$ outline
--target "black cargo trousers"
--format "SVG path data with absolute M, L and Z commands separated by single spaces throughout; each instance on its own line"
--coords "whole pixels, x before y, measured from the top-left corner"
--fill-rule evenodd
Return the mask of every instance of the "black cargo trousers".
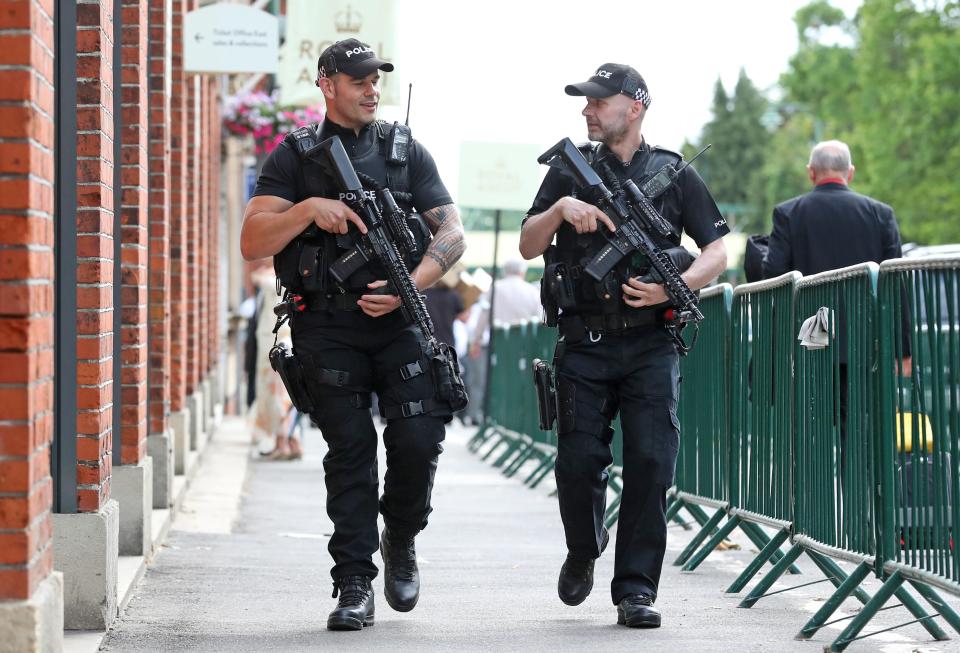
M 582 559 L 599 557 L 606 500 L 608 467 L 613 461 L 611 420 L 619 410 L 623 435 L 623 484 L 615 551 L 615 569 L 611 587 L 614 604 L 631 593 L 656 597 L 666 543 L 666 492 L 673 482 L 679 443 L 679 425 L 677 414 L 679 356 L 672 340 L 661 325 L 649 325 L 604 334 L 560 336 L 555 357 L 558 404 L 558 452 L 555 469 L 561 515 L 569 554 Z
M 335 563 L 330 573 L 335 581 L 348 575 L 376 576 L 378 570 L 372 558 L 380 543 L 377 522 L 378 507 L 386 525 L 397 534 L 414 536 L 426 526 L 434 477 L 445 434 L 445 423 L 451 420 L 449 405 L 436 403 L 430 364 L 419 329 L 407 323 L 399 310 L 375 319 L 359 311 L 334 310 L 298 313 L 291 322 L 293 346 L 319 408 L 309 414 L 329 446 L 324 461 L 327 512 L 335 528 L 327 547 Z M 383 494 L 380 498 L 377 456 L 378 439 L 370 409 L 370 390 L 377 391 L 382 414 L 386 410 L 388 423 L 383 435 L 387 464 Z

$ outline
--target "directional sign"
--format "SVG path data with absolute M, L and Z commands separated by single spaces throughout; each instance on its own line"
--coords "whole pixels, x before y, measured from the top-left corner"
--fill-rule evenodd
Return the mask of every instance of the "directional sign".
M 229 3 L 218 3 L 187 13 L 184 22 L 184 71 L 223 73 L 255 72 L 272 73 L 277 71 L 279 42 L 278 21 L 276 17 L 266 12 L 244 5 Z

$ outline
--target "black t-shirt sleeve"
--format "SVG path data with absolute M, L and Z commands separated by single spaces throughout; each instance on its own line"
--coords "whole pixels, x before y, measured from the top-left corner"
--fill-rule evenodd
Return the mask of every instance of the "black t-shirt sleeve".
M 415 209 L 421 213 L 440 206 L 453 203 L 453 200 L 440 177 L 434 160 L 428 151 L 419 142 L 414 140 L 411 144 L 408 164 L 410 190 L 413 196 Z
M 688 166 L 682 171 L 678 182 L 682 191 L 683 213 L 682 217 L 684 230 L 695 242 L 700 249 L 730 232 L 729 228 L 710 193 L 702 179 L 692 166 Z
M 295 203 L 298 199 L 297 190 L 300 161 L 298 155 L 285 143 L 281 143 L 268 157 L 264 163 L 257 181 L 253 196 L 276 196 Z
M 540 214 L 551 208 L 556 201 L 572 192 L 573 188 L 572 181 L 555 168 L 550 168 L 544 178 L 531 206 L 523 220 L 524 223 L 529 217 Z

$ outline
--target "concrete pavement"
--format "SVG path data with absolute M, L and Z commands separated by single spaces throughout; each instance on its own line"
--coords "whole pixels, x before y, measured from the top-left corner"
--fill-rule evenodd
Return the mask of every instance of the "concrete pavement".
M 464 444 L 474 429 L 452 426 L 441 458 L 430 525 L 417 540 L 423 588 L 420 603 L 412 613 L 394 613 L 383 598 L 380 578 L 376 582 L 376 625 L 361 632 L 329 632 L 325 628 L 326 615 L 333 606 L 326 541 L 333 529 L 325 514 L 321 457 L 326 449 L 318 431 L 307 430 L 305 459 L 297 462 L 250 462 L 242 497 L 209 490 L 192 504 L 188 531 L 176 524 L 119 622 L 104 641 L 103 651 L 313 651 L 353 649 L 367 651 L 577 651 L 594 649 L 680 651 L 818 651 L 841 631 L 842 624 L 824 629 L 812 642 L 795 642 L 793 635 L 829 594 L 826 583 L 766 598 L 749 611 L 735 607 L 743 595 L 724 595 L 723 590 L 752 558 L 750 542 L 735 536 L 742 549 L 716 552 L 694 573 L 686 574 L 670 564 L 693 534 L 672 526 L 658 606 L 664 611 L 664 626 L 657 630 L 632 630 L 615 624 L 617 614 L 608 594 L 613 563 L 612 548 L 598 562 L 594 592 L 581 607 L 567 607 L 556 597 L 556 577 L 565 553 L 556 502 L 547 486 L 530 491 L 516 479 L 508 479 L 467 451 Z M 852 644 L 849 651 L 909 652 L 960 651 L 959 641 L 933 642 L 917 624 Z M 227 463 L 212 458 L 205 486 L 215 488 L 217 474 L 223 475 L 225 486 L 238 487 L 236 451 Z M 866 630 L 873 631 L 913 619 L 902 608 L 882 613 Z M 800 562 L 804 577 L 788 577 L 774 589 L 818 579 L 809 563 Z M 224 532 L 225 515 L 239 504 L 231 532 Z M 853 614 L 857 604 L 846 603 L 846 614 Z

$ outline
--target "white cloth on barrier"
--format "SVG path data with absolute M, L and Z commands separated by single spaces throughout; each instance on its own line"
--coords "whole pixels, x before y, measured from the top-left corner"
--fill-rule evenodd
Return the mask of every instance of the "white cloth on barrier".
M 831 320 L 831 310 L 827 307 L 820 307 L 816 314 L 806 319 L 802 324 L 799 332 L 798 339 L 803 347 L 809 350 L 815 350 L 822 349 L 827 347 L 833 335 Z

